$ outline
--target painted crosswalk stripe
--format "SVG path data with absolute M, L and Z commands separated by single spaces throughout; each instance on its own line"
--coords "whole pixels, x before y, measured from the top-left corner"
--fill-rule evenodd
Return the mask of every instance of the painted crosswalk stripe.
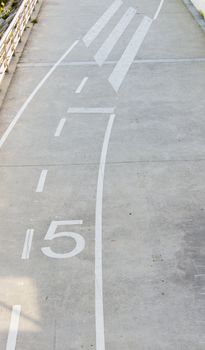
M 84 37 L 83 40 L 86 46 L 89 47 L 106 25 L 117 11 L 120 7 L 122 5 L 122 1 L 120 0 L 115 0 L 112 4 L 99 19 L 94 25 L 87 33 Z
M 88 77 L 87 77 L 83 78 L 83 79 L 78 87 L 75 92 L 76 94 L 80 94 L 86 83 L 88 79 Z
M 114 69 L 109 78 L 109 81 L 113 87 L 116 92 L 118 91 L 128 71 L 134 60 L 136 55 L 139 50 L 152 23 L 152 19 L 146 16 L 145 16 L 142 21 L 138 28 L 134 34 L 125 50 L 117 64 Z
M 6 350 L 15 350 L 16 348 L 16 343 L 17 339 L 19 322 L 21 310 L 21 305 L 14 305 L 12 311 L 11 319 L 10 324 L 9 332 L 7 342 Z
M 95 56 L 95 59 L 97 63 L 101 66 L 105 61 L 120 38 L 131 21 L 134 17 L 136 13 L 136 11 L 134 8 L 130 7 L 126 12 L 118 23 L 110 34 L 106 40 L 97 52 Z
M 34 231 L 33 229 L 28 229 L 26 233 L 26 237 L 25 239 L 24 246 L 22 254 L 22 257 L 20 257 L 24 260 L 29 259 L 32 243 Z

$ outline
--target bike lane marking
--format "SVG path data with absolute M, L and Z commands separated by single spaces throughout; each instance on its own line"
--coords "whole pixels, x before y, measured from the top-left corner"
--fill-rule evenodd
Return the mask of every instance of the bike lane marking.
M 70 47 L 60 58 L 49 71 L 40 82 L 26 100 L 6 130 L 3 134 L 0 139 L 0 149 L 1 149 L 8 137 L 26 109 L 30 103 L 44 84 L 53 73 L 60 64 L 74 48 L 79 42 L 79 40 L 76 40 Z
M 19 322 L 21 310 L 21 305 L 14 305 L 12 310 L 12 314 L 11 316 L 9 332 L 7 342 L 6 350 L 15 350 L 16 348 L 16 343 L 17 339 Z
M 34 230 L 32 229 L 28 229 L 26 233 L 26 234 L 23 250 L 21 259 L 23 259 L 24 260 L 29 259 L 31 249 L 32 245 Z

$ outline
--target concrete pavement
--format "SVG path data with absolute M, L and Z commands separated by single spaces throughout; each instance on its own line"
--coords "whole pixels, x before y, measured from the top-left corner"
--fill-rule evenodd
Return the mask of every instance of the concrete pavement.
M 181 1 L 177 0 L 145 0 L 142 4 L 139 0 L 95 2 L 91 0 L 76 2 L 72 0 L 45 0 L 41 12 L 19 64 L 1 112 L 0 127 L 1 146 L 0 153 L 0 222 L 0 348 L 8 350 L 126 349 L 135 350 L 202 350 L 205 346 L 205 258 L 204 254 L 205 166 L 204 136 L 205 132 L 204 105 L 205 37 Z M 110 52 L 101 68 L 93 58 L 121 20 L 130 6 L 137 11 L 120 36 L 116 28 L 107 46 Z M 119 67 L 117 78 L 121 81 L 118 91 L 109 79 L 115 67 Z M 88 47 L 83 39 L 86 34 L 94 38 Z M 124 74 L 128 63 L 131 69 Z

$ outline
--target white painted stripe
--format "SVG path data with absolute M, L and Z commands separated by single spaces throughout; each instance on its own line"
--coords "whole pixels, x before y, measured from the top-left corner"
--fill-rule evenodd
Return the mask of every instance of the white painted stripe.
M 96 201 L 95 224 L 95 308 L 96 330 L 96 350 L 105 350 L 104 327 L 104 320 L 103 297 L 103 286 L 102 263 L 102 217 L 103 197 L 103 193 L 104 177 L 106 160 L 109 142 L 113 124 L 115 117 L 113 113 L 109 119 L 107 127 L 104 138 L 101 154 L 98 177 L 97 190 Z
M 122 1 L 120 0 L 115 0 L 112 4 L 99 19 L 94 25 L 88 32 L 84 37 L 83 40 L 86 46 L 89 47 L 91 44 L 96 38 L 102 30 L 110 20 L 120 7 L 122 5 Z
M 76 89 L 75 93 L 79 94 L 81 92 L 85 85 L 88 79 L 88 77 L 87 77 L 83 78 L 83 79 L 77 89 Z
M 14 305 L 12 311 L 11 319 L 10 324 L 9 332 L 7 342 L 6 350 L 15 350 L 16 348 L 16 343 L 18 331 L 19 322 L 21 310 L 21 306 L 19 305 Z
M 32 243 L 34 231 L 33 229 L 28 229 L 26 233 L 26 234 L 22 256 L 21 258 L 25 260 L 25 259 L 29 259 Z
M 33 91 L 30 95 L 26 100 L 6 130 L 0 139 L 0 148 L 2 147 L 6 140 L 18 121 L 26 109 L 37 93 L 44 84 L 56 69 L 60 64 L 73 49 L 77 44 L 78 44 L 79 40 L 76 40 L 71 46 L 60 58 L 49 71 L 40 82 Z
M 46 178 L 48 171 L 48 170 L 43 169 L 40 175 L 40 176 L 36 190 L 36 192 L 41 193 L 39 192 L 43 192 L 44 187 Z
M 60 120 L 54 135 L 55 137 L 59 137 L 60 136 L 66 121 L 66 120 L 67 119 L 63 118 Z
M 68 109 L 68 113 L 73 114 L 110 114 L 114 112 L 114 108 L 87 108 L 81 107 L 83 108 L 70 108 Z
M 148 31 L 152 23 L 152 19 L 148 17 L 145 16 L 142 21 L 129 43 L 120 59 L 114 69 L 109 78 L 109 81 L 113 87 L 116 92 L 118 91 L 130 67 L 133 62 L 136 55 L 139 50 Z
M 106 40 L 97 52 L 95 56 L 95 59 L 97 63 L 101 66 L 105 61 L 120 38 L 131 21 L 134 17 L 136 13 L 136 11 L 134 8 L 130 7 L 126 12 L 118 23 L 110 34 Z
M 164 0 L 161 0 L 157 10 L 155 14 L 153 19 L 156 20 L 158 17 L 164 3 Z

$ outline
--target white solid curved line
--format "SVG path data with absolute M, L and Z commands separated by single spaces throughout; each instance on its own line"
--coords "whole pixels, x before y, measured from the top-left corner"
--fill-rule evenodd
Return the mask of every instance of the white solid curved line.
M 105 134 L 102 148 L 99 168 L 97 188 L 96 202 L 95 223 L 95 310 L 96 332 L 96 350 L 105 350 L 104 327 L 104 319 L 103 296 L 103 288 L 102 265 L 102 216 L 103 196 L 103 192 L 104 178 L 106 159 L 110 137 L 115 116 L 116 115 L 112 114 L 109 119 L 106 130 Z
M 16 115 L 0 139 L 0 148 L 2 147 L 6 140 L 18 121 L 29 104 L 43 85 L 48 79 L 60 64 L 65 58 L 73 49 L 77 44 L 78 44 L 79 40 L 76 40 L 70 47 L 60 58 L 53 66 L 40 82 L 33 91 L 30 95 L 26 100 Z
M 157 10 L 154 16 L 153 20 L 156 20 L 159 15 L 160 12 L 164 3 L 164 0 L 161 0 Z

